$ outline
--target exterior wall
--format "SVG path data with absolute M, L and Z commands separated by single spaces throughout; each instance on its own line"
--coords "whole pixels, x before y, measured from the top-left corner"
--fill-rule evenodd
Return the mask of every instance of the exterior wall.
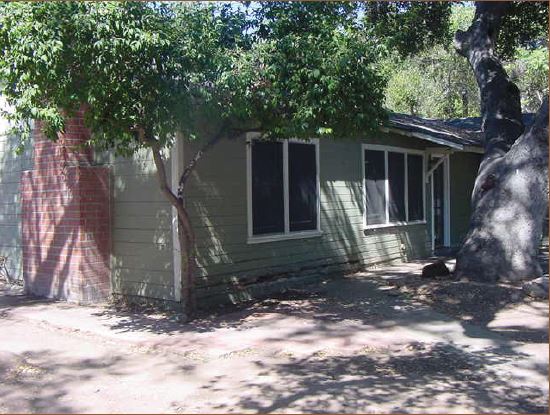
M 38 123 L 34 131 L 34 168 L 21 174 L 21 209 L 22 231 L 23 273 L 26 291 L 38 295 L 80 302 L 95 302 L 105 300 L 110 292 L 110 222 L 108 169 L 91 165 L 91 150 L 82 145 L 90 135 L 83 125 L 82 112 L 66 121 L 66 131 L 55 143 L 43 136 Z
M 322 236 L 317 238 L 281 241 L 249 245 L 247 239 L 246 155 L 244 139 L 220 142 L 202 159 L 196 172 L 191 179 L 188 190 L 188 205 L 197 234 L 199 259 L 198 302 L 206 306 L 214 302 L 235 301 L 248 298 L 263 290 L 272 290 L 290 283 L 318 279 L 323 276 L 389 261 L 398 261 L 424 256 L 430 250 L 429 225 L 400 226 L 364 231 L 362 225 L 362 169 L 361 142 L 352 140 L 320 141 L 321 221 Z M 109 166 L 112 249 L 110 259 L 112 293 L 130 296 L 150 297 L 170 301 L 175 300 L 173 260 L 172 210 L 159 190 L 150 152 L 141 151 L 132 158 L 117 158 L 107 154 L 96 156 L 96 163 Z M 0 255 L 9 255 L 8 265 L 11 276 L 22 277 L 20 187 L 21 172 L 32 168 L 32 147 L 22 156 L 16 156 L 14 150 L 17 140 L 0 134 Z M 480 156 L 472 153 L 454 153 L 451 157 L 451 243 L 458 244 L 467 228 L 469 217 L 469 199 Z M 419 140 L 387 134 L 363 142 L 418 149 L 434 146 Z M 188 161 L 201 143 L 186 144 L 184 154 Z M 429 195 L 426 191 L 426 217 L 429 221 Z M 168 156 L 166 169 L 170 174 L 170 160 Z
M 7 267 L 10 278 L 14 280 L 22 281 L 22 256 L 20 206 L 20 186 L 21 172 L 30 169 L 32 165 L 32 146 L 28 145 L 23 154 L 17 156 L 15 151 L 19 141 L 18 137 L 9 134 L 9 126 L 7 120 L 0 117 L 0 256 L 7 256 Z M 5 109 L 5 103 L 0 96 L 0 108 Z
M 450 155 L 450 210 L 451 246 L 455 247 L 460 245 L 468 229 L 471 209 L 470 204 L 472 191 L 477 174 L 482 155 L 474 153 L 457 152 Z
M 400 261 L 427 255 L 429 242 L 426 225 L 399 226 L 369 230 L 363 230 L 362 186 L 363 176 L 361 142 L 349 140 L 330 141 L 320 139 L 321 230 L 324 234 L 320 237 L 253 244 L 247 244 L 246 144 L 244 138 L 217 143 L 200 162 L 188 185 L 187 194 L 188 207 L 197 236 L 199 269 L 197 303 L 204 306 L 213 302 L 234 301 L 247 298 L 258 291 L 283 285 L 290 277 L 294 283 L 300 280 L 313 279 L 336 272 L 349 271 L 383 262 Z M 423 150 L 424 146 L 419 140 L 383 134 L 377 139 L 372 139 L 368 142 Z M 186 144 L 184 154 L 187 162 L 199 147 L 200 143 Z
M 150 151 L 141 150 L 131 158 L 115 157 L 111 154 L 105 154 L 97 158 L 99 162 L 107 164 L 111 171 L 111 186 L 113 190 L 111 207 L 112 213 L 112 253 L 111 260 L 113 293 L 128 296 L 142 296 L 171 301 L 175 299 L 173 276 L 172 232 L 171 228 L 172 212 L 169 204 L 160 191 Z M 170 173 L 170 157 L 167 158 L 167 172 Z

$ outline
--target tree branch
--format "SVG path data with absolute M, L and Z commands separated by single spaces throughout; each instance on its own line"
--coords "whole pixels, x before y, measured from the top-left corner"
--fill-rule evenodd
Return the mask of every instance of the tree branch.
M 142 143 L 150 147 L 152 151 L 154 163 L 156 167 L 157 173 L 157 177 L 159 184 L 161 190 L 168 200 L 174 207 L 178 208 L 179 202 L 178 198 L 172 191 L 169 186 L 165 167 L 158 142 L 155 139 L 147 137 L 144 130 L 141 128 L 137 130 L 139 139 Z
M 481 98 L 482 128 L 485 134 L 485 140 L 484 145 L 486 158 L 491 159 L 502 156 L 522 133 L 524 129 L 521 114 L 520 92 L 516 85 L 511 82 L 494 50 L 495 42 L 503 17 L 510 7 L 509 2 L 477 2 L 474 20 L 467 31 L 457 31 L 454 41 L 455 48 L 459 54 L 467 58 L 474 72 L 480 91 Z
M 184 189 L 187 181 L 189 177 L 195 168 L 197 164 L 206 152 L 216 144 L 224 135 L 225 131 L 227 127 L 227 123 L 223 122 L 219 130 L 202 148 L 197 151 L 192 159 L 181 174 L 178 185 L 177 196 L 181 198 L 183 197 Z

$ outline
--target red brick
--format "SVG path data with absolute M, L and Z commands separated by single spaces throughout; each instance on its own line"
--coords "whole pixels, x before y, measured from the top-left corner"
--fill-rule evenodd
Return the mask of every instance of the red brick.
M 36 123 L 34 134 L 35 141 L 33 170 L 22 173 L 21 192 L 23 248 L 23 270 L 27 290 L 35 294 L 77 301 L 91 302 L 102 300 L 110 293 L 110 203 L 109 170 L 104 167 L 91 166 L 92 150 L 85 145 L 90 133 L 84 126 L 81 111 L 76 117 L 67 120 L 65 132 L 56 143 L 48 140 L 40 130 L 40 122 Z

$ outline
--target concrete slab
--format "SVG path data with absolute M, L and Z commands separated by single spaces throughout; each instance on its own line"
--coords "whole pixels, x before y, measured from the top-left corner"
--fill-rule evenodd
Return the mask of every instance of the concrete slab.
M 370 271 L 339 279 L 211 318 L 203 318 L 188 324 L 171 321 L 161 315 L 124 313 L 103 307 L 84 307 L 63 303 L 32 299 L 4 290 L 0 295 L 0 375 L 4 380 L 0 386 L 0 412 L 188 412 L 282 412 L 358 412 L 477 413 L 482 412 L 547 413 L 548 344 L 510 337 L 502 332 L 513 324 L 529 330 L 548 323 L 548 304 L 530 304 L 501 310 L 489 325 L 479 326 L 440 313 L 413 299 L 389 294 Z M 391 276 L 419 272 L 422 264 L 407 264 L 378 271 Z

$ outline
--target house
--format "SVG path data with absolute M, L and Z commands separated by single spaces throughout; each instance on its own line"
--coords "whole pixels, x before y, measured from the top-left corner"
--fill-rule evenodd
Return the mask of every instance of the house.
M 459 246 L 468 226 L 470 197 L 482 152 L 479 119 L 431 120 L 395 113 L 379 132 L 357 139 L 263 142 L 253 134 L 217 143 L 200 162 L 188 185 L 186 201 L 197 236 L 197 301 L 198 307 L 245 299 L 335 273 L 352 271 L 373 265 L 425 257 L 435 251 Z M 14 156 L 15 139 L 4 133 L 0 139 L 0 254 L 8 257 L 7 266 L 11 276 L 24 279 L 29 293 L 81 302 L 101 301 L 111 294 L 137 300 L 159 301 L 168 306 L 180 300 L 180 260 L 174 228 L 175 214 L 159 190 L 151 155 L 142 150 L 131 159 L 117 158 L 110 154 L 94 154 L 78 145 L 88 136 L 80 116 L 68 121 L 65 138 L 54 144 L 35 131 L 34 145 L 21 156 Z M 173 183 L 201 143 L 179 142 L 166 154 Z

